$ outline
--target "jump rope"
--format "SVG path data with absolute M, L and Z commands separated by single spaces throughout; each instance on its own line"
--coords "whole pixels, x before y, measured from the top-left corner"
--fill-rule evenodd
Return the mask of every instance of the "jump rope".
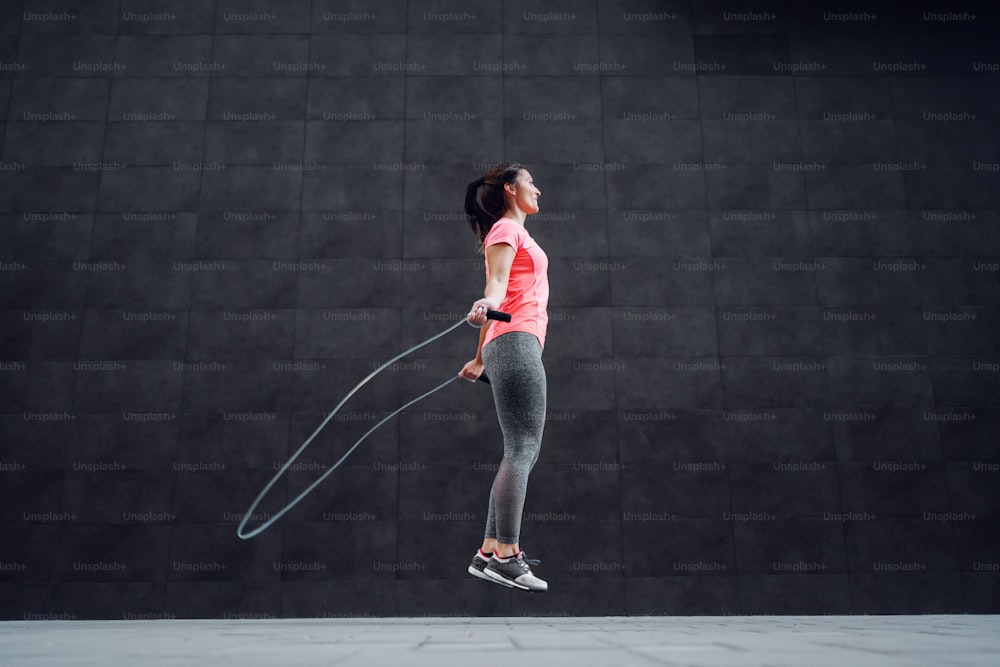
M 475 328 L 480 328 L 464 318 L 445 330 L 405 351 L 381 365 L 354 387 L 337 405 L 317 428 L 299 447 L 287 462 L 281 467 L 270 481 L 258 495 L 244 515 L 237 529 L 237 536 L 244 540 L 254 537 L 272 525 L 312 492 L 317 486 L 340 466 L 354 450 L 376 430 L 400 412 L 458 379 L 458 375 L 405 404 L 384 418 L 369 430 L 349 448 L 334 465 L 289 503 L 265 522 L 249 533 L 244 532 L 247 523 L 264 497 L 346 402 L 362 387 L 382 371 L 398 360 L 444 336 L 458 328 L 464 322 Z M 511 314 L 487 309 L 486 314 L 487 319 L 511 322 Z M 478 379 L 489 384 L 488 378 L 484 372 Z

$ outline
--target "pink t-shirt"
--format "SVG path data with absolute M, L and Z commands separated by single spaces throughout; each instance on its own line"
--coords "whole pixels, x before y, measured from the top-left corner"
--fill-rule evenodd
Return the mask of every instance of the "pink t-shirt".
M 518 331 L 534 334 L 544 348 L 548 320 L 547 309 L 549 290 L 547 275 L 548 257 L 523 226 L 508 218 L 502 218 L 494 223 L 484 240 L 484 248 L 499 243 L 507 243 L 515 249 L 515 256 L 510 270 L 506 296 L 499 307 L 500 311 L 510 313 L 512 317 L 511 321 L 488 320 L 489 328 L 483 342 L 484 346 L 492 339 L 504 333 Z M 485 258 L 486 278 L 490 276 L 488 258 Z

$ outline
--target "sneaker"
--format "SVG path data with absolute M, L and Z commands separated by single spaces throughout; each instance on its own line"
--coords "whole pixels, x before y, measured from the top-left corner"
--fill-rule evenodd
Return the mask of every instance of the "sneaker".
M 539 560 L 525 559 L 523 551 L 518 554 L 516 558 L 512 557 L 505 562 L 498 560 L 495 554 L 489 561 L 484 569 L 484 574 L 499 583 L 503 583 L 519 589 L 535 592 L 547 591 L 547 583 L 533 575 L 528 563 L 540 564 Z
M 482 555 L 482 551 L 478 549 L 473 558 L 472 562 L 468 568 L 468 572 L 475 576 L 490 582 L 500 584 L 507 587 L 514 587 L 512 584 L 492 578 L 485 574 L 484 570 L 491 559 Z

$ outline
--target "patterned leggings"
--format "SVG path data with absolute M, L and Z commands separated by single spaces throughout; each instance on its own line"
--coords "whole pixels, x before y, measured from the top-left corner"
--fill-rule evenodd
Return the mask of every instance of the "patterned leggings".
M 546 414 L 546 374 L 541 359 L 542 349 L 537 337 L 527 332 L 514 331 L 502 334 L 493 339 L 483 347 L 482 354 L 485 369 L 490 381 L 504 441 L 504 454 L 491 489 L 485 536 L 510 545 L 518 542 L 529 473 L 532 469 L 539 455 Z

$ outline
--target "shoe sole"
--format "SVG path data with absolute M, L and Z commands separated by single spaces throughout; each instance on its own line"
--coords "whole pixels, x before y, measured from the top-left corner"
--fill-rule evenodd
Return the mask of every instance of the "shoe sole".
M 530 588 L 522 584 L 517 583 L 499 574 L 497 574 L 487 568 L 484 570 L 484 574 L 492 581 L 506 585 L 510 587 L 522 590 L 531 591 Z
M 468 568 L 468 572 L 472 575 L 492 583 L 496 583 L 513 588 L 514 586 L 505 579 L 496 579 L 485 574 L 484 571 L 477 570 L 474 566 L 470 565 Z

